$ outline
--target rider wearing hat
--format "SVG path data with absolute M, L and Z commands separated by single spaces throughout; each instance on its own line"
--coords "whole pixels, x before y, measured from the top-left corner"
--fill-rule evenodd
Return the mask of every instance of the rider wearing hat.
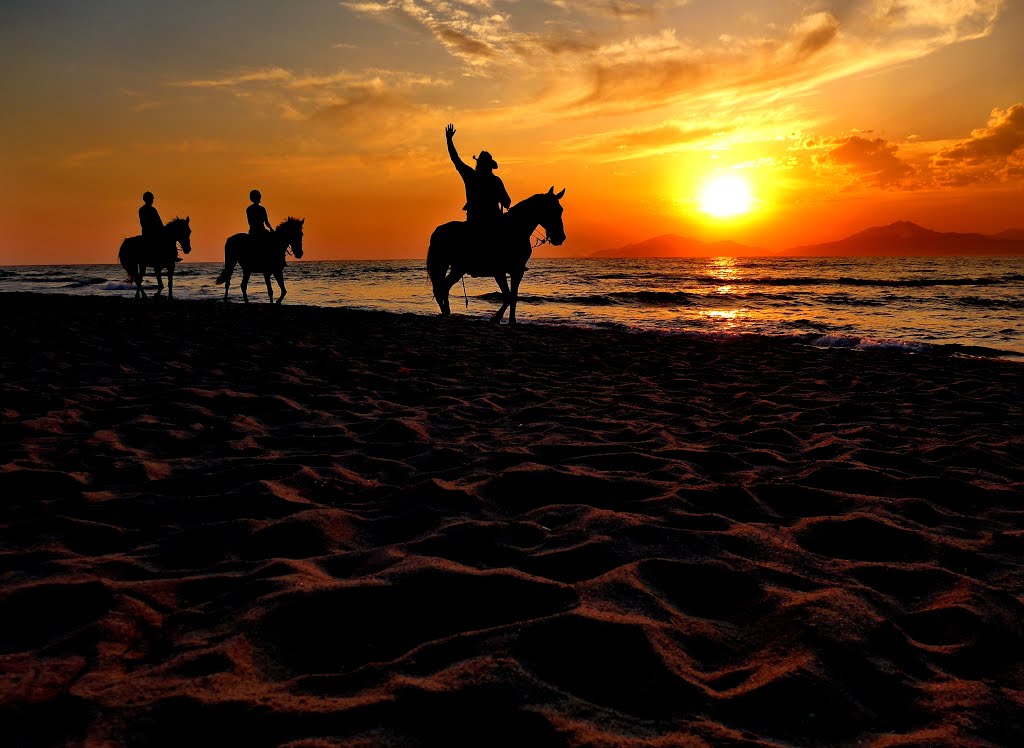
M 446 127 L 446 138 L 449 155 L 465 184 L 466 204 L 462 207 L 467 213 L 467 222 L 479 228 L 491 228 L 500 217 L 502 206 L 507 210 L 512 203 L 501 179 L 492 172 L 499 166 L 488 151 L 482 151 L 478 157 L 474 156 L 476 163 L 475 169 L 463 162 L 456 151 L 453 140 L 456 131 L 452 123 Z
M 167 241 L 163 223 L 156 208 L 153 206 L 154 196 L 152 192 L 146 191 L 142 197 L 144 205 L 140 207 L 138 212 L 142 236 L 145 241 L 152 246 L 156 246 Z M 182 258 L 177 255 L 177 250 L 175 246 L 175 262 L 179 262 Z

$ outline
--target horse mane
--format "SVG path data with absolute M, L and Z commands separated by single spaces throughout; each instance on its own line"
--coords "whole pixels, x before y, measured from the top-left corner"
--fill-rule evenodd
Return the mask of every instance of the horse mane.
M 547 193 L 537 193 L 516 203 L 509 209 L 508 213 L 512 213 L 512 212 L 525 207 L 529 204 L 547 196 Z
M 275 229 L 276 231 L 281 229 L 290 223 L 301 223 L 300 219 L 290 216 L 283 221 L 279 223 Z

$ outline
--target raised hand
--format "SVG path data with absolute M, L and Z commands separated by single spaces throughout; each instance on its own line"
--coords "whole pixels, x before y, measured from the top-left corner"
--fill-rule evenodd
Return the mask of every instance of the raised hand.
M 450 140 L 454 137 L 456 131 L 453 124 L 448 124 L 445 131 L 447 139 Z

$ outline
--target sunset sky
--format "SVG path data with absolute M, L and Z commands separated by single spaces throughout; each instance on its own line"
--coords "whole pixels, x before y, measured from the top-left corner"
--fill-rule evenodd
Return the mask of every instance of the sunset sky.
M 137 233 L 142 191 L 153 190 L 163 220 L 190 215 L 195 261 L 220 260 L 227 235 L 244 229 L 248 190 L 259 188 L 273 223 L 292 215 L 306 219 L 306 258 L 423 257 L 432 227 L 462 217 L 463 189 L 445 151 L 444 126 L 454 121 L 457 146 L 466 162 L 483 148 L 492 152 L 513 200 L 563 186 L 567 241 L 558 253 L 584 254 L 666 233 L 737 241 L 770 249 L 839 238 L 866 227 L 907 218 L 937 230 L 994 232 L 1024 225 L 1024 3 L 1010 0 L 662 0 L 423 0 L 147 2 L 143 0 L 4 0 L 0 30 L 4 114 L 0 122 L 0 264 L 114 261 L 121 238 Z M 750 209 L 735 216 L 709 213 L 700 196 L 709 181 L 727 175 L 750 187 Z

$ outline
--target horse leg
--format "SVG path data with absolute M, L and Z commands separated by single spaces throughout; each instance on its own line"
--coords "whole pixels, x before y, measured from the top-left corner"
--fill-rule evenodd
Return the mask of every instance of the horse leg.
M 132 264 L 128 272 L 130 280 L 135 287 L 135 294 L 134 298 L 136 299 L 140 298 L 141 286 L 138 268 L 138 265 Z
M 509 312 L 509 325 L 516 325 L 516 308 L 518 300 L 519 287 L 523 277 L 523 271 L 518 271 L 510 274 L 511 280 L 511 302 Z
M 284 282 L 283 277 L 283 270 L 278 269 L 274 274 L 280 289 L 280 294 L 278 298 L 276 303 L 279 304 L 282 302 L 287 293 Z
M 161 271 L 161 267 L 155 267 L 154 269 L 156 276 L 158 285 L 158 289 L 156 293 L 157 296 L 163 293 L 164 287 Z
M 500 289 L 502 296 L 502 304 L 499 310 L 491 317 L 491 323 L 500 324 L 506 310 L 510 306 L 511 294 L 505 274 L 495 275 L 495 279 Z
M 457 271 L 453 266 L 452 272 L 444 279 L 443 298 L 444 305 L 442 313 L 445 317 L 451 315 L 450 300 L 450 296 L 451 288 L 455 285 L 462 279 L 464 274 L 461 269 Z
M 240 284 L 241 292 L 242 290 L 243 299 L 246 304 L 248 303 L 247 292 L 247 287 L 250 276 L 250 271 L 243 266 L 243 272 L 242 279 Z
M 442 316 L 446 316 L 450 315 L 450 306 L 448 298 L 450 290 L 456 281 L 452 279 L 454 275 L 454 269 L 446 276 L 433 282 L 433 295 L 439 307 Z
M 135 278 L 137 287 L 137 291 L 136 298 L 139 298 L 140 294 L 143 299 L 147 296 L 144 290 L 142 284 L 145 272 L 145 266 L 140 264 L 138 267 L 138 271 Z
M 168 269 L 167 273 L 168 293 L 168 301 L 173 300 L 173 287 L 174 267 L 172 264 Z
M 264 272 L 264 276 L 269 298 L 271 304 L 274 301 L 271 280 L 269 272 Z

